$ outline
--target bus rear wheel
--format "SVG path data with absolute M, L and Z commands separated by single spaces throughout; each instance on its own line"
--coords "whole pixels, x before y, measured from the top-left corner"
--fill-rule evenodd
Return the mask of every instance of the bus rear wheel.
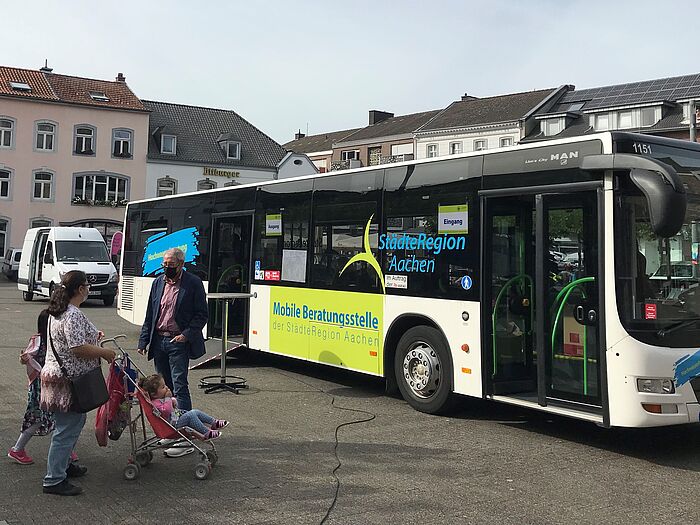
M 33 293 L 24 291 L 23 294 L 23 300 L 28 302 L 32 301 L 33 297 Z
M 394 360 L 394 370 L 399 389 L 404 399 L 414 408 L 419 411 L 432 414 L 446 413 L 452 406 L 451 386 L 452 364 L 447 345 L 441 333 L 436 328 L 425 326 L 417 326 L 406 331 L 399 341 Z

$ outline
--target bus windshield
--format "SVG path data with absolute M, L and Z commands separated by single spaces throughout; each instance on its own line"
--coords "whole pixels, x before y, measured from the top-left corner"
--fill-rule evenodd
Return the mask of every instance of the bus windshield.
M 673 167 L 680 175 L 686 189 L 688 202 L 684 224 L 676 236 L 665 238 L 657 236 L 651 227 L 650 212 L 646 199 L 629 181 L 626 172 L 616 176 L 616 287 L 618 308 L 623 325 L 633 337 L 646 343 L 675 347 L 696 347 L 700 341 L 700 151 L 646 143 L 643 152 Z M 638 143 L 630 144 L 629 153 L 637 153 L 640 148 Z
M 57 260 L 61 262 L 110 262 L 105 243 L 97 241 L 56 241 L 56 248 Z

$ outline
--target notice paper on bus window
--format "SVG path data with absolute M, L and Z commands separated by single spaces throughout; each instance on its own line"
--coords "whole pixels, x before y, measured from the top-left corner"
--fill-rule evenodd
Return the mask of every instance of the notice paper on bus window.
M 266 214 L 266 236 L 282 236 L 282 214 Z
M 438 234 L 468 234 L 468 204 L 461 204 L 459 205 L 438 205 Z
M 306 272 L 307 250 L 287 250 L 283 250 L 282 263 L 282 280 L 296 282 L 305 283 L 306 277 Z

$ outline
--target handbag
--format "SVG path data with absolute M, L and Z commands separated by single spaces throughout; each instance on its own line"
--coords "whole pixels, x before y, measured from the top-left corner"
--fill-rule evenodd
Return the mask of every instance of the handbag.
M 87 413 L 99 407 L 108 401 L 109 396 L 101 367 L 99 365 L 89 371 L 77 376 L 71 378 L 64 366 L 62 361 L 55 350 L 50 331 L 51 318 L 50 317 L 47 329 L 51 349 L 64 376 L 70 382 L 72 398 L 71 411 L 82 413 Z

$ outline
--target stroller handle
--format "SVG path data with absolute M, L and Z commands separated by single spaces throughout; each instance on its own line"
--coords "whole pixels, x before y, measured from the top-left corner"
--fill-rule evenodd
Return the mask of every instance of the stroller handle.
M 124 351 L 121 347 L 118 342 L 119 339 L 125 339 L 128 337 L 124 334 L 120 334 L 111 338 L 107 338 L 100 341 L 100 347 L 105 347 L 106 342 L 107 343 L 111 343 L 115 345 L 123 354 L 125 352 Z

